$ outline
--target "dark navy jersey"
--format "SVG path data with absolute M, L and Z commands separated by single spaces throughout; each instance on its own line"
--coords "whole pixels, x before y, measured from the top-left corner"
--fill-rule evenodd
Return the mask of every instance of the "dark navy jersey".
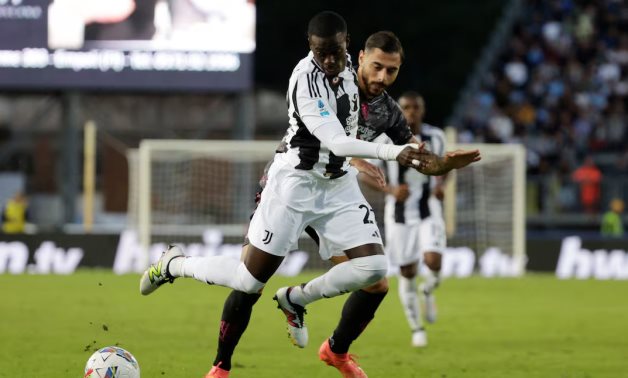
M 372 141 L 378 136 L 385 133 L 395 145 L 402 145 L 407 143 L 413 135 L 406 121 L 400 108 L 397 103 L 385 90 L 382 94 L 368 101 L 361 97 L 360 112 L 358 122 L 358 138 L 367 141 Z

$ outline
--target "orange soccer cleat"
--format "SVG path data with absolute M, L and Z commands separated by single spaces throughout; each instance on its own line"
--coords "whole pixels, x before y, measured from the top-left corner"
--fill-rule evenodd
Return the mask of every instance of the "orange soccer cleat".
M 338 369 L 344 378 L 368 378 L 366 374 L 359 366 L 355 360 L 354 356 L 348 353 L 341 354 L 337 354 L 332 351 L 329 344 L 329 339 L 326 339 L 321 346 L 319 350 L 319 358 L 328 365 Z
M 204 378 L 228 378 L 230 372 L 227 370 L 222 369 L 219 367 L 221 363 L 219 361 L 218 365 L 212 367 L 212 368 L 207 374 Z

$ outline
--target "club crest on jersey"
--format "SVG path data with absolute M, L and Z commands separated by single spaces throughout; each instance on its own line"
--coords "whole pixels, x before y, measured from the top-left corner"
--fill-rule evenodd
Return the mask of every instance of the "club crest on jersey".
M 318 101 L 318 105 L 319 113 L 322 117 L 326 117 L 330 115 L 329 111 L 326 109 L 325 105 L 322 100 L 319 99 Z

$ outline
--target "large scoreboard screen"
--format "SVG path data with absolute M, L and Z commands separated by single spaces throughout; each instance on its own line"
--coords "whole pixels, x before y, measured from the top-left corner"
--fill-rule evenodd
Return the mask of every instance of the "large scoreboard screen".
M 240 91 L 251 87 L 255 44 L 255 3 L 251 0 L 0 0 L 0 89 L 56 89 L 192 91 Z

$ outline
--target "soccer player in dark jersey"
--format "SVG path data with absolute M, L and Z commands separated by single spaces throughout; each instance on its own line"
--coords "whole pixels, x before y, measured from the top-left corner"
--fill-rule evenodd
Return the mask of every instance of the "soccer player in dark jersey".
M 398 39 L 392 32 L 384 31 L 372 34 L 366 41 L 364 50 L 360 51 L 357 71 L 360 94 L 360 114 L 358 122 L 358 139 L 371 141 L 383 133 L 396 145 L 403 145 L 407 143 L 418 143 L 407 123 L 401 110 L 394 99 L 385 90 L 395 81 L 403 59 L 403 49 Z M 360 377 L 364 376 L 347 369 L 340 361 L 348 361 L 349 357 L 348 350 L 350 345 L 361 333 L 374 316 L 375 312 L 388 291 L 388 280 L 384 278 L 374 284 L 351 293 L 344 306 L 339 324 L 331 337 L 324 341 L 319 351 L 320 358 L 329 364 L 338 368 L 345 377 Z M 307 295 L 301 295 L 308 284 L 280 289 L 277 293 L 277 298 L 281 308 L 286 314 L 288 322 L 288 330 L 294 344 L 303 347 L 307 341 L 307 333 L 303 321 L 304 307 L 307 303 Z M 432 175 L 439 175 L 447 172 L 453 168 L 449 163 L 474 152 L 470 151 L 457 151 L 449 153 L 437 164 L 428 169 L 421 172 Z M 331 256 L 331 260 L 335 265 L 346 261 L 347 257 L 339 251 L 321 252 L 321 256 Z M 330 248 L 322 237 L 320 249 Z

